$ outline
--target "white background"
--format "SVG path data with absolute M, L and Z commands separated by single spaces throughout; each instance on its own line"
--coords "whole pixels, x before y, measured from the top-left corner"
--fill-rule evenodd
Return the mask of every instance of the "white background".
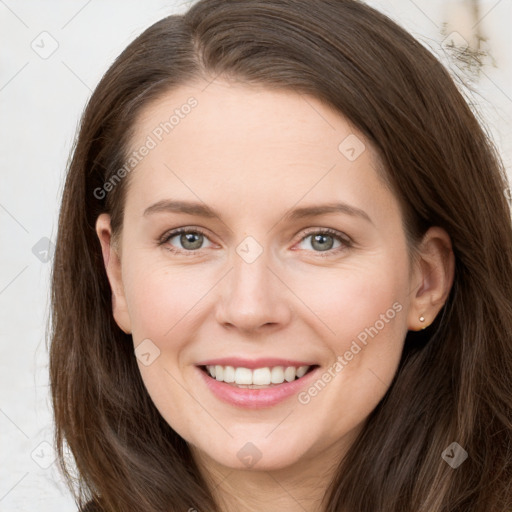
M 185 10 L 188 1 L 136 0 L 0 0 L 0 33 L 4 39 L 0 51 L 0 331 L 0 512 L 31 511 L 48 512 L 77 510 L 53 462 L 51 413 L 49 403 L 45 333 L 48 311 L 50 261 L 44 263 L 44 254 L 34 255 L 33 247 L 44 247 L 45 238 L 55 242 L 58 210 L 66 164 L 83 107 L 99 79 L 122 49 L 149 25 L 167 15 Z M 512 34 L 512 2 L 508 0 L 480 0 L 480 14 L 476 21 L 468 15 L 464 0 L 374 0 L 369 3 L 389 14 L 445 60 L 441 43 L 454 30 L 469 41 L 475 31 L 487 39 L 482 45 L 490 52 L 479 75 L 469 73 L 465 76 L 476 92 L 471 96 L 503 156 L 509 175 L 512 168 Z M 30 45 L 48 52 L 52 44 L 59 45 L 49 58 L 42 58 Z M 451 61 L 450 67 L 457 72 L 457 64 Z M 46 30 L 51 36 L 39 35 Z

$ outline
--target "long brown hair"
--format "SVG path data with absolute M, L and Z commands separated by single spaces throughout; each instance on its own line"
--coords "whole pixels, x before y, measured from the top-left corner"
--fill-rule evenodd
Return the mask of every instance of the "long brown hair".
M 340 465 L 324 499 L 324 511 L 435 512 L 511 512 L 512 504 L 512 232 L 505 173 L 493 147 L 446 70 L 429 51 L 387 17 L 357 0 L 200 0 L 184 16 L 169 16 L 150 27 L 124 50 L 99 83 L 86 108 L 64 187 L 53 273 L 50 363 L 51 385 L 56 424 L 56 440 L 62 466 L 81 506 L 90 498 L 104 511 L 219 511 L 185 441 L 162 419 L 145 389 L 136 363 L 131 336 L 120 331 L 112 316 L 111 293 L 94 225 L 99 213 L 110 212 L 115 233 L 122 229 L 124 195 L 129 177 L 124 178 L 107 195 L 98 193 L 125 163 L 132 128 L 142 108 L 167 91 L 201 77 L 211 79 L 216 76 L 314 95 L 336 109 L 364 134 L 377 149 L 384 174 L 403 208 L 405 229 L 412 248 L 430 226 L 440 226 L 450 234 L 456 262 L 454 283 L 448 301 L 432 326 L 420 333 L 408 332 L 398 373 L 386 395 L 369 417 L 363 431 Z M 469 459 L 453 470 L 440 455 L 455 441 L 469 453 Z M 66 447 L 74 458 L 67 463 Z

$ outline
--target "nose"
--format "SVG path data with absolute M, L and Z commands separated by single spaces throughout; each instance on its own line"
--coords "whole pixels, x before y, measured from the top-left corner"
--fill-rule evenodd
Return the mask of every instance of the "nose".
M 268 259 L 265 252 L 254 261 L 249 263 L 236 254 L 234 255 L 233 268 L 225 278 L 219 284 L 219 298 L 216 309 L 216 318 L 219 323 L 226 327 L 240 330 L 247 334 L 281 329 L 290 322 L 292 315 L 290 304 L 291 293 L 277 272 L 270 267 Z

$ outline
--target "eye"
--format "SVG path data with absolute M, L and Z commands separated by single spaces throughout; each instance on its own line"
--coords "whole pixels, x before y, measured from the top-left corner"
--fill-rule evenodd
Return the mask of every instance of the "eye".
M 305 249 L 313 248 L 314 252 L 322 252 L 329 253 L 324 256 L 344 250 L 352 245 L 351 240 L 345 235 L 335 230 L 324 228 L 324 229 L 313 231 L 303 237 L 300 243 L 298 248 Z M 304 245 L 300 248 L 300 244 Z
M 163 235 L 159 242 L 159 245 L 165 245 L 166 249 L 172 252 L 192 256 L 202 249 L 213 245 L 208 238 L 206 234 L 201 229 L 188 227 L 173 230 Z M 313 252 L 326 254 L 317 254 L 320 256 L 329 256 L 344 250 L 352 246 L 352 242 L 348 236 L 335 230 L 328 228 L 312 230 L 304 236 L 299 243 L 299 248 L 308 250 L 312 248 Z M 307 244 L 309 247 L 300 246 L 300 244 Z M 204 246 L 205 241 L 209 244 Z
M 204 248 L 202 244 L 206 241 L 210 242 L 205 233 L 195 227 L 194 229 L 188 228 L 180 228 L 165 234 L 160 241 L 159 245 L 167 244 L 167 249 L 173 252 L 182 253 L 194 253 L 194 252 Z

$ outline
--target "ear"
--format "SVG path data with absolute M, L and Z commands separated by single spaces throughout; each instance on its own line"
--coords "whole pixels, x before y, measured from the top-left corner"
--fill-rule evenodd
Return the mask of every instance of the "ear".
M 412 286 L 411 291 L 413 295 L 408 314 L 408 326 L 409 330 L 417 331 L 426 328 L 432 323 L 449 296 L 454 277 L 455 260 L 450 238 L 446 231 L 439 227 L 432 227 L 426 232 L 418 249 L 418 253 L 414 270 L 412 274 Z
M 96 222 L 96 232 L 101 244 L 103 258 L 108 278 L 112 292 L 112 306 L 114 319 L 119 327 L 127 334 L 131 334 L 131 323 L 129 315 L 122 281 L 121 262 L 120 255 L 117 248 L 114 247 L 111 228 L 110 215 L 104 213 L 100 214 Z

